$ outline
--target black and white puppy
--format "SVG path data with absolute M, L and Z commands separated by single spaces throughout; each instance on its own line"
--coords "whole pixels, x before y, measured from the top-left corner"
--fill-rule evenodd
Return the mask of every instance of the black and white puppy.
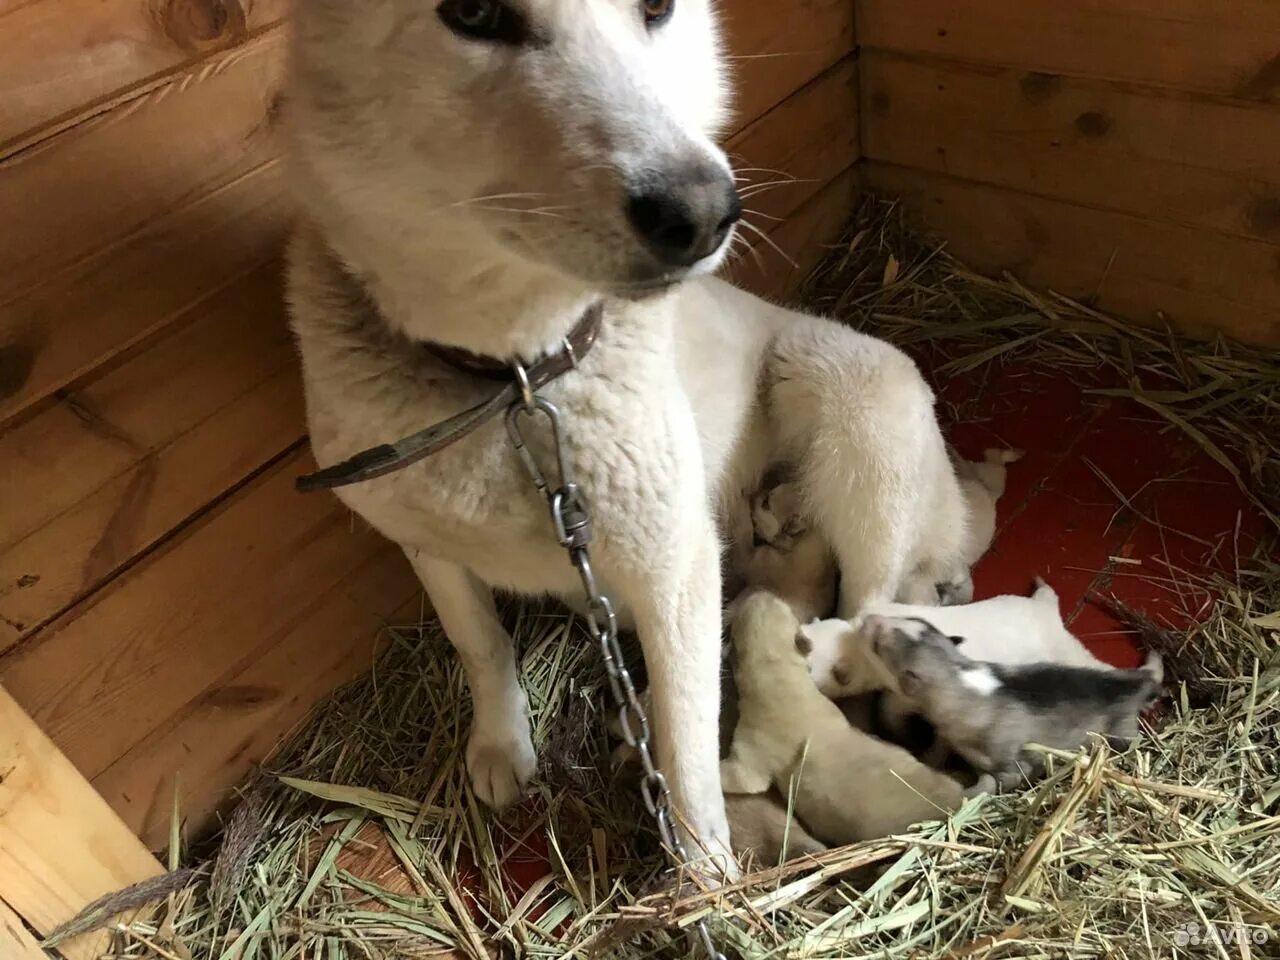
M 1010 787 L 1039 772 L 1041 757 L 1024 749 L 1030 742 L 1057 749 L 1074 749 L 1086 743 L 1089 733 L 1101 734 L 1121 749 L 1138 735 L 1137 716 L 1159 693 L 1164 675 L 1159 655 L 1152 652 L 1141 669 L 1111 670 L 1046 663 L 1007 665 L 972 660 L 957 649 L 956 639 L 943 634 L 922 618 L 871 617 L 864 622 L 875 654 L 895 680 L 898 689 L 936 729 L 939 737 L 979 770 L 991 773 L 1002 787 Z

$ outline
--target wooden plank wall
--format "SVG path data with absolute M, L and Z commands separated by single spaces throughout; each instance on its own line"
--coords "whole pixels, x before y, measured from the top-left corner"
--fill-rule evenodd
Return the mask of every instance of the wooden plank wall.
M 297 369 L 282 309 L 279 252 L 289 217 L 273 120 L 284 46 L 284 0 L 29 0 L 0 10 L 0 223 L 23 226 L 0 235 L 0 681 L 132 828 L 154 849 L 165 842 L 176 774 L 192 824 L 205 824 L 255 762 L 328 690 L 368 668 L 380 624 L 419 612 L 419 589 L 402 559 L 329 498 L 297 496 L 292 478 L 308 467 Z M 786 180 L 752 197 L 750 217 L 796 265 L 765 246 L 733 267 L 743 283 L 784 296 L 840 229 L 852 201 L 858 130 L 852 6 L 844 0 L 724 0 L 739 89 L 738 123 L 728 145 L 751 180 Z
M 858 0 L 863 148 L 871 185 L 902 196 L 959 257 L 985 272 L 1009 270 L 1034 287 L 1051 288 L 1137 320 L 1154 321 L 1160 315 L 1196 336 L 1222 331 L 1249 342 L 1280 345 L 1280 6 L 1269 0 L 1206 3 L 1201 0 L 968 0 Z

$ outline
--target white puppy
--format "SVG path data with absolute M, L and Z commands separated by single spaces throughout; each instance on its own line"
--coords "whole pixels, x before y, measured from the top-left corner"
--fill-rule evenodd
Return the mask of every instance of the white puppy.
M 1035 592 L 1029 597 L 1005 595 L 974 603 L 943 607 L 921 606 L 893 603 L 869 604 L 865 615 L 925 620 L 945 635 L 960 638 L 958 650 L 971 659 L 1011 665 L 1041 662 L 1108 669 L 1108 665 L 1098 659 L 1068 630 L 1062 619 L 1058 595 L 1045 580 L 1037 578 Z M 873 653 L 870 638 L 861 627 L 864 617 L 853 621 L 830 619 L 802 626 L 802 633 L 811 644 L 810 671 L 817 686 L 830 697 L 847 696 L 876 689 L 892 689 L 892 680 Z
M 740 715 L 728 758 L 721 763 L 721 780 L 726 793 L 762 793 L 775 786 L 780 792 L 794 791 L 796 814 L 820 840 L 835 845 L 898 833 L 913 823 L 946 815 L 960 805 L 966 793 L 955 780 L 925 766 L 904 750 L 871 737 L 850 725 L 839 708 L 816 689 L 809 677 L 796 620 L 788 604 L 766 592 L 757 590 L 745 597 L 739 605 L 732 632 Z
M 986 552 L 994 537 L 996 525 L 996 506 L 1005 491 L 1007 476 L 1007 464 L 1017 461 L 1024 455 L 1021 451 L 995 448 L 985 450 L 983 462 L 967 461 L 951 450 L 952 462 L 955 468 L 968 509 L 969 517 L 962 557 L 966 570 L 964 575 L 941 587 L 944 592 L 940 599 L 947 604 L 961 604 L 971 602 L 973 594 L 972 580 L 967 572 Z

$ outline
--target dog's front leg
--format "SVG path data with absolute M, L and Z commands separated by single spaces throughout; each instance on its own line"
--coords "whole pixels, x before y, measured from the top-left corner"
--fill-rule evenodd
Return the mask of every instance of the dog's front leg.
M 673 541 L 684 549 L 627 578 L 621 589 L 635 617 L 647 668 L 652 706 L 651 725 L 657 748 L 655 760 L 667 779 L 678 814 L 677 828 L 689 854 L 701 871 L 714 877 L 735 873 L 719 773 L 720 649 L 721 626 L 719 546 L 709 512 L 696 524 L 673 532 Z
M 527 699 L 519 683 L 512 641 L 498 617 L 490 588 L 466 568 L 406 548 L 406 554 L 423 584 L 448 637 L 462 661 L 473 703 L 473 722 L 466 750 L 466 764 L 475 794 L 485 803 L 498 809 L 515 801 L 535 772 L 536 757 L 530 738 Z

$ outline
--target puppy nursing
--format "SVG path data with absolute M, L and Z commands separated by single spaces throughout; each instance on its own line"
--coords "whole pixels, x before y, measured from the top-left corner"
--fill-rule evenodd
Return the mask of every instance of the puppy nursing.
M 1035 592 L 1029 597 L 1003 595 L 974 603 L 942 607 L 893 603 L 869 604 L 863 614 L 897 618 L 919 618 L 927 621 L 941 633 L 961 639 L 958 649 L 970 659 L 1008 664 L 1047 663 L 1107 669 L 1067 628 L 1062 619 L 1058 595 L 1048 583 L 1037 577 Z M 830 619 L 805 625 L 802 630 L 813 647 L 809 662 L 814 681 L 828 696 L 837 697 L 888 687 L 882 665 L 872 653 L 870 640 L 857 621 Z
M 770 593 L 755 590 L 740 601 L 732 628 L 740 717 L 728 758 L 721 765 L 721 781 L 726 793 L 760 794 L 774 788 L 794 796 L 795 814 L 820 841 L 845 844 L 900 832 L 913 823 L 944 816 L 961 804 L 965 793 L 957 782 L 929 768 L 903 750 L 869 736 L 850 725 L 838 707 L 819 692 L 810 679 L 804 652 L 796 644 L 799 624 L 789 605 Z
M 1138 734 L 1137 715 L 1157 695 L 1162 679 L 1161 659 L 1153 654 L 1142 669 L 1111 670 L 1047 663 L 1007 665 L 971 660 L 952 639 L 921 619 L 868 616 L 863 627 L 876 656 L 891 673 L 898 688 L 959 754 L 980 770 L 992 774 L 1001 786 L 1013 786 L 1040 769 L 1039 757 L 1023 749 L 1029 742 L 1060 749 L 1074 749 L 1084 744 L 1092 732 L 1124 747 Z

